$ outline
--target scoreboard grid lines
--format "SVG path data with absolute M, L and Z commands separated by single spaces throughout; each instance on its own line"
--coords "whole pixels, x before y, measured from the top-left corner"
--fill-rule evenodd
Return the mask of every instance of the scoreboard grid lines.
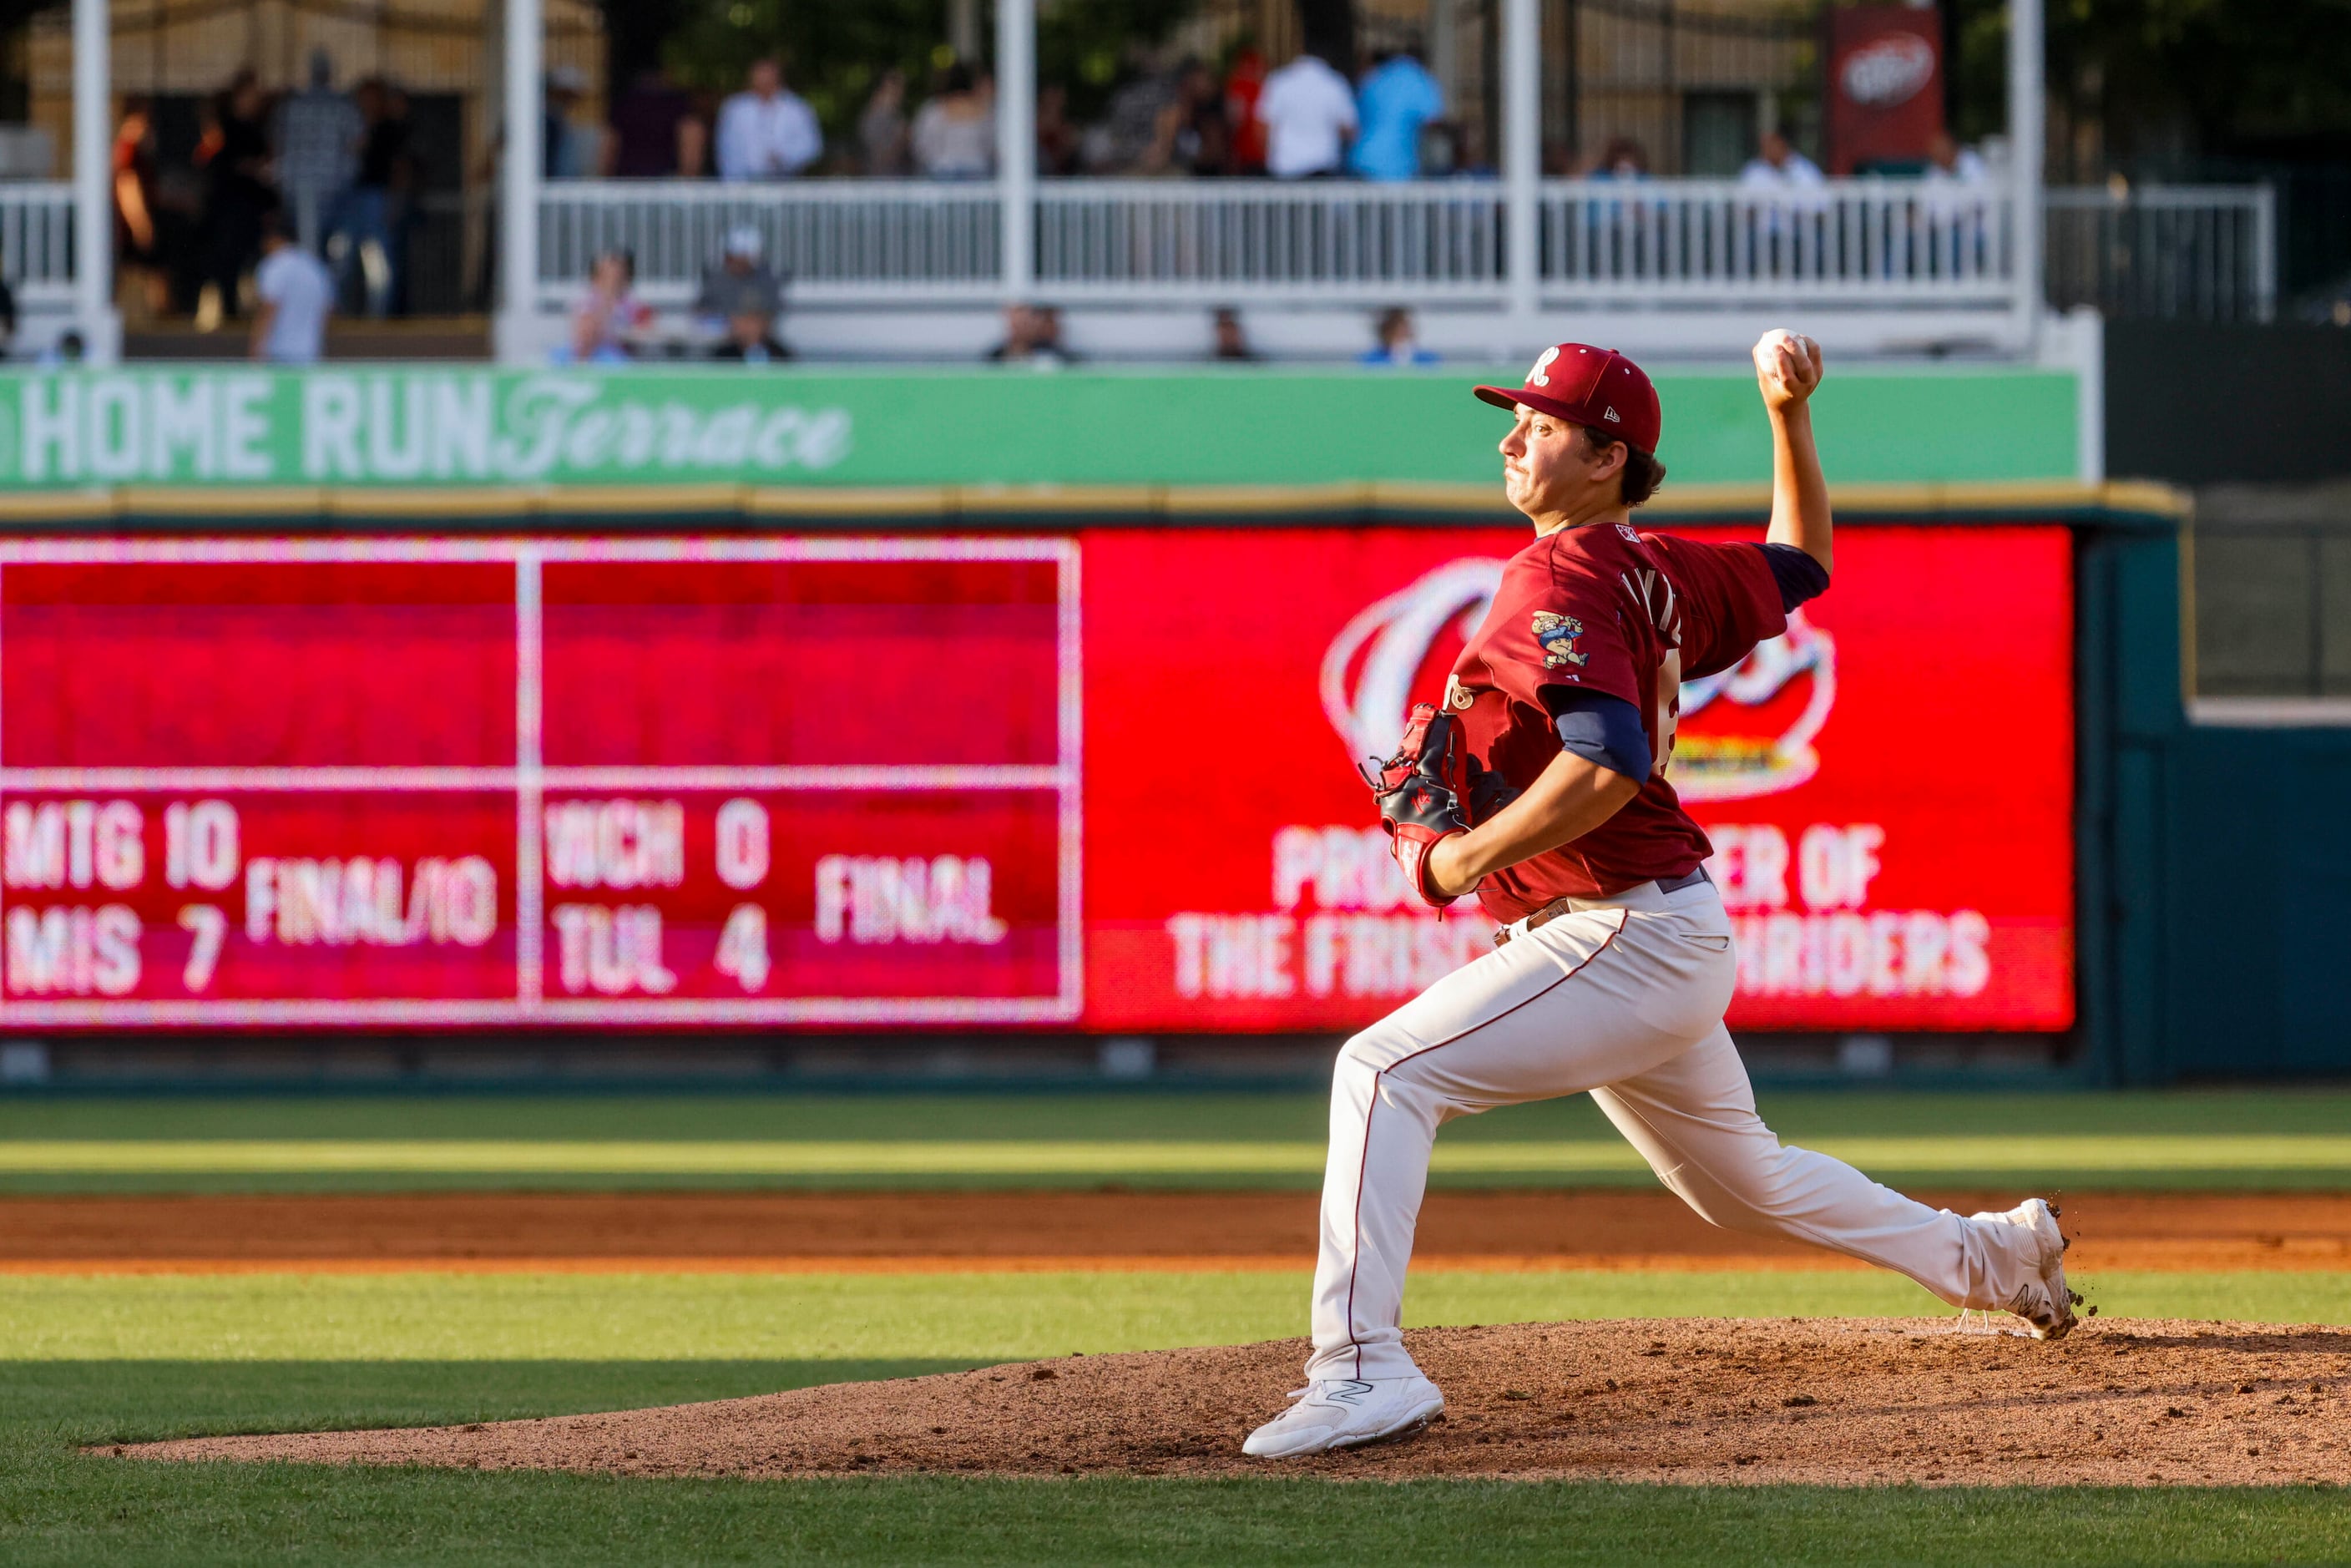
M 1081 606 L 1077 541 L 1069 538 L 103 538 L 0 540 L 0 582 L 10 566 L 403 564 L 511 564 L 515 570 L 515 764 L 510 767 L 291 766 L 165 767 L 12 767 L 0 760 L 0 795 L 86 792 L 512 793 L 516 799 L 514 998 L 26 998 L 0 992 L 0 1021 L 11 1026 L 449 1026 L 517 1024 L 1028 1024 L 1076 1022 L 1083 1004 Z M 787 790 L 877 792 L 1050 791 L 1056 797 L 1055 988 L 1052 995 L 549 998 L 544 995 L 546 905 L 540 819 L 549 793 Z M 1054 764 L 839 764 L 548 767 L 544 760 L 543 567 L 547 562 L 782 563 L 1046 562 L 1056 567 Z

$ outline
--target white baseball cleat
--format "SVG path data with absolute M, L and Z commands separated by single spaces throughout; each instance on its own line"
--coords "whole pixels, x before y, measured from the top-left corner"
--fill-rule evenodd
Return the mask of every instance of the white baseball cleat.
M 2005 1212 L 1983 1212 L 1971 1217 L 1975 1221 L 2015 1226 L 2030 1231 L 2038 1248 L 2037 1276 L 2022 1284 L 2004 1305 L 2005 1310 L 2024 1319 L 2031 1326 L 2032 1337 L 2039 1340 L 2062 1340 L 2078 1322 L 2072 1307 L 2081 1300 L 2068 1289 L 2062 1259 L 2069 1244 L 2058 1227 L 2058 1210 L 2044 1200 L 2033 1197 Z
M 1301 1457 L 1382 1441 L 1416 1432 L 1443 1412 L 1444 1399 L 1437 1385 L 1417 1373 L 1408 1377 L 1372 1381 L 1335 1379 L 1316 1381 L 1294 1394 L 1292 1408 L 1256 1429 L 1243 1443 L 1244 1454 L 1262 1458 Z

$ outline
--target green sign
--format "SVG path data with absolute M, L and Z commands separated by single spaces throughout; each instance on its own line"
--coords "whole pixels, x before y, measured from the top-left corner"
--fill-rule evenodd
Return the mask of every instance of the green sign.
M 223 367 L 16 374 L 0 379 L 0 490 L 117 485 L 318 486 L 612 485 L 709 482 L 820 486 L 1284 485 L 1365 481 L 1485 482 L 1497 478 L 1503 416 L 1468 394 L 1479 379 L 1515 384 L 1520 373 L 1459 371 L 742 370 L 711 368 L 551 371 L 418 367 L 327 367 L 300 371 Z M 1862 370 L 1834 373 L 1818 396 L 1816 424 L 1832 479 L 1851 483 L 2072 479 L 2076 472 L 2076 381 L 2069 371 Z M 1661 373 L 1666 433 L 1660 455 L 1680 482 L 1752 482 L 1769 477 L 1768 434 L 1751 379 L 1742 373 Z

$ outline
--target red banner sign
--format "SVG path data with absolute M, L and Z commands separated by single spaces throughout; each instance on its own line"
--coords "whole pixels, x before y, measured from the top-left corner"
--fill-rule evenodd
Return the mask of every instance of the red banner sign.
M 1523 533 L 1404 529 L 1090 534 L 1087 538 L 1089 1021 L 1099 1028 L 1345 1029 L 1377 1015 L 1489 946 L 1491 924 L 1461 907 L 1441 918 L 1410 903 L 1350 760 L 1390 748 L 1408 701 L 1434 698 Z M 2070 544 L 2059 528 L 1850 528 L 1839 538 L 1835 588 L 1733 672 L 1685 688 L 1673 777 L 1718 847 L 1713 867 L 1738 925 L 1741 978 L 1732 1024 L 1807 1029 L 2064 1029 L 2073 1019 Z M 1997 759 L 1961 736 L 1998 734 Z
M 18 1027 L 959 1024 L 1162 1030 L 1350 1029 L 1487 947 L 1486 922 L 1407 909 L 1350 758 L 1390 744 L 1404 703 L 1432 689 L 1519 536 L 1441 530 L 1104 531 L 1040 539 L 4 541 L 0 555 L 0 1020 Z M 1837 591 L 1728 678 L 1687 688 L 1676 769 L 1719 845 L 1716 870 L 1741 926 L 1740 1021 L 1808 1028 L 2060 1028 L 2071 1019 L 2068 541 L 2058 528 L 1855 530 L 1841 542 Z M 2003 738 L 1997 760 L 1949 743 L 1964 713 Z
M 1923 164 L 1935 134 L 1944 129 L 1940 12 L 1933 7 L 1864 5 L 1832 7 L 1828 13 L 1830 48 L 1826 134 L 1829 172 L 1846 176 L 1883 162 Z

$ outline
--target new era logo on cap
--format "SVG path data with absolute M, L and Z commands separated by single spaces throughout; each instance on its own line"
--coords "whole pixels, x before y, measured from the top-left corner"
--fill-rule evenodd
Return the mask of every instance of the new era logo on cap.
M 1654 455 L 1661 434 L 1661 413 L 1654 387 L 1641 369 L 1616 350 L 1565 342 L 1546 350 L 1529 371 L 1522 387 L 1479 386 L 1474 392 L 1480 400 L 1507 410 L 1522 403 L 1570 423 L 1585 426 L 1612 425 L 1612 433 L 1640 451 Z

